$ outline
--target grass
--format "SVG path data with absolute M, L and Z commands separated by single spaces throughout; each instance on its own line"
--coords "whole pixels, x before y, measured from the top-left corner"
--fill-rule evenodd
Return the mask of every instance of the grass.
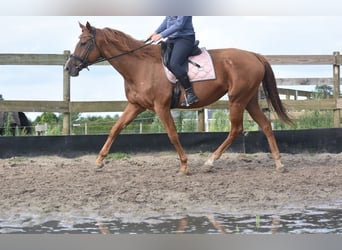
M 200 156 L 207 157 L 209 157 L 211 153 L 209 152 L 200 152 Z
M 108 154 L 106 158 L 109 159 L 116 160 L 129 159 L 130 157 L 130 155 L 126 153 L 116 152 L 118 153 L 112 153 Z

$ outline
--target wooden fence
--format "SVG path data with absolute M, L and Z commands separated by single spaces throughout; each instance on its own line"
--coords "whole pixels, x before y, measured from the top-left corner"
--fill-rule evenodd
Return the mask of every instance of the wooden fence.
M 331 65 L 332 69 L 332 78 L 324 79 L 333 83 L 333 98 L 320 100 L 290 100 L 288 97 L 283 103 L 291 110 L 333 110 L 334 116 L 334 127 L 339 128 L 340 124 L 342 105 L 342 98 L 340 98 L 340 66 L 342 61 L 342 57 L 339 52 L 335 52 L 331 55 L 270 55 L 266 57 L 272 65 Z M 0 111 L 8 112 L 12 111 L 35 112 L 54 112 L 63 113 L 63 134 L 70 135 L 71 131 L 71 124 L 70 113 L 75 112 L 122 112 L 127 102 L 125 101 L 107 101 L 85 102 L 75 102 L 71 101 L 70 92 L 70 77 L 67 72 L 63 71 L 63 101 L 12 101 L 0 100 Z M 71 52 L 65 50 L 63 54 L 0 54 L 0 65 L 58 65 L 63 67 Z M 228 101 L 220 100 L 206 107 L 209 109 L 225 109 L 229 106 Z M 284 94 L 288 96 L 305 96 L 308 94 L 304 91 L 288 90 L 279 89 L 280 94 Z M 204 109 L 198 109 L 198 130 L 203 132 L 205 128 L 204 113 Z M 267 108 L 267 104 L 264 100 L 260 100 L 261 107 Z M 290 79 L 277 79 L 278 83 L 287 81 Z M 109 65 L 106 61 L 97 65 Z M 311 81 L 307 77 L 302 81 Z

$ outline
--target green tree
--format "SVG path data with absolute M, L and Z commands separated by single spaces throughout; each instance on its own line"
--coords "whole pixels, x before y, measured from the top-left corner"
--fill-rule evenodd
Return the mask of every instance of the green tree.
M 173 111 L 172 114 L 176 127 L 176 128 L 178 132 L 182 132 L 182 131 L 183 125 L 182 127 L 183 119 L 184 119 L 186 115 L 185 111 Z
M 75 122 L 79 120 L 81 118 L 81 114 L 79 113 L 73 112 L 75 113 L 71 113 L 71 122 Z
M 156 116 L 152 124 L 151 125 L 151 132 L 156 133 L 160 133 L 165 132 L 165 128 L 164 127 L 158 116 Z
M 172 116 L 174 120 L 176 128 L 178 132 L 192 132 L 197 131 L 197 112 L 193 111 L 177 110 L 173 111 L 172 112 Z
M 81 117 L 81 115 L 77 121 L 75 121 L 75 124 L 79 124 L 79 126 L 73 127 L 73 134 L 84 134 L 85 132 L 86 126 L 87 128 L 87 134 L 108 134 L 110 130 L 115 123 L 119 118 L 118 114 L 113 117 L 112 117 L 108 115 L 104 117 L 102 116 L 95 116 Z
M 138 115 L 123 131 L 123 133 L 149 133 L 154 131 L 151 131 L 151 128 L 156 116 L 155 112 L 153 112 L 148 110 Z
M 181 125 L 182 123 L 182 132 L 193 132 L 197 131 L 198 122 L 197 121 L 197 116 L 196 112 L 190 111 L 185 119 L 183 119 Z
M 41 124 L 43 123 L 54 124 L 59 122 L 59 119 L 54 113 L 50 112 L 45 112 L 43 113 L 42 114 L 42 115 L 36 117 L 35 121 L 33 122 L 36 123 L 41 123 Z
M 259 130 L 259 126 L 251 117 L 248 112 L 244 112 L 243 117 L 244 117 L 243 120 L 244 131 L 255 131 Z
M 295 124 L 296 124 L 296 129 L 301 129 L 320 128 L 332 128 L 333 126 L 333 112 L 329 110 L 323 110 L 325 111 L 317 110 L 308 110 L 310 111 L 305 111 L 304 113 L 298 120 Z
M 156 117 L 156 113 L 152 111 L 148 110 L 144 112 L 140 114 L 139 114 L 135 120 L 140 121 L 138 122 L 142 121 L 147 124 L 151 123 L 153 122 L 155 117 Z
M 47 134 L 52 135 L 58 135 L 62 134 L 62 119 L 60 118 L 61 116 L 58 117 L 55 113 L 49 112 L 43 112 L 39 117 L 38 115 L 33 123 L 33 125 L 41 124 L 39 125 L 47 124 L 48 128 Z
M 316 85 L 315 89 L 315 93 L 312 94 L 313 99 L 325 99 L 329 98 L 333 96 L 333 88 L 331 86 L 325 85 Z
M 218 110 L 213 113 L 213 119 L 214 120 L 210 121 L 210 132 L 214 132 L 229 131 L 230 129 L 230 122 L 228 118 L 228 111 L 226 110 Z

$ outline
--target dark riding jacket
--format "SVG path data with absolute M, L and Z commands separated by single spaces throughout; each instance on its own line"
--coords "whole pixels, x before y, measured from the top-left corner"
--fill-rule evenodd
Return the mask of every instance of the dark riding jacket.
M 163 38 L 169 37 L 170 38 L 185 37 L 183 36 L 195 35 L 194 26 L 193 28 L 192 20 L 192 16 L 166 16 L 162 23 L 161 24 L 156 31 L 156 33 L 160 33 L 161 34 Z

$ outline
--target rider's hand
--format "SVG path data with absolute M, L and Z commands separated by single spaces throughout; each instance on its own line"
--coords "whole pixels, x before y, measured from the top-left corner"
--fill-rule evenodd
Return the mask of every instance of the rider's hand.
M 151 37 L 149 37 L 152 42 L 156 42 L 162 39 L 163 38 L 161 34 L 155 33 L 154 33 L 149 36 Z

